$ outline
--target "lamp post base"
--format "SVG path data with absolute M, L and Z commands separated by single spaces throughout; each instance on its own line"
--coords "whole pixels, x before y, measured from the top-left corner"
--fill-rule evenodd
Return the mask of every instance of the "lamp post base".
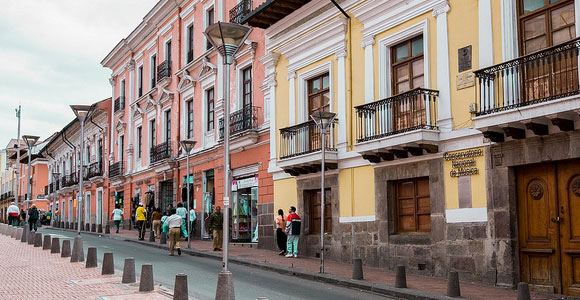
M 235 296 L 234 289 L 232 273 L 226 270 L 222 270 L 218 276 L 218 280 L 215 299 L 218 300 L 235 300 Z

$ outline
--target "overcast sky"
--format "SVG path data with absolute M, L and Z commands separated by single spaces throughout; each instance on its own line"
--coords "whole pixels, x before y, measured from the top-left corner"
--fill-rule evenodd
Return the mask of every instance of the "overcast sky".
M 22 107 L 21 134 L 39 135 L 43 139 L 58 131 L 75 117 L 69 106 L 71 104 L 89 104 L 112 96 L 108 80 L 111 72 L 100 65 L 101 61 L 120 40 L 128 35 L 142 20 L 145 15 L 155 4 L 156 0 L 0 0 L 0 148 L 4 148 L 11 138 L 15 138 L 17 134 L 17 120 L 14 109 L 21 103 Z

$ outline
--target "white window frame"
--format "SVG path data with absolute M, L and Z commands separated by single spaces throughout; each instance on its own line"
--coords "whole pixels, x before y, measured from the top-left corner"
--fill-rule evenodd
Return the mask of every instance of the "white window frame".
M 139 98 L 146 94 L 146 92 L 144 88 L 144 82 L 143 82 L 145 78 L 144 74 L 145 70 L 144 69 L 143 62 L 142 60 L 138 63 L 137 68 L 137 74 L 136 78 L 137 84 L 137 98 Z M 143 81 L 139 82 L 139 68 L 142 67 L 143 67 L 143 71 L 141 75 L 142 80 Z M 139 85 L 140 83 L 141 85 L 142 94 L 140 97 L 138 93 Z
M 248 59 L 238 64 L 237 63 L 236 68 L 237 87 L 236 90 L 236 109 L 238 110 L 242 109 L 243 97 L 243 70 L 249 67 L 251 68 L 252 88 L 252 105 L 253 103 L 254 90 L 253 83 L 254 85 L 254 80 L 253 59 Z
M 164 60 L 165 62 L 168 58 L 167 43 L 171 41 L 172 43 L 172 34 L 169 34 L 168 36 L 164 38 L 163 43 L 163 48 Z M 170 49 L 169 49 L 170 51 L 172 50 Z M 173 42 L 172 45 L 173 47 Z
M 167 111 L 171 111 L 171 106 L 168 106 L 162 110 L 162 116 L 161 116 L 163 124 L 162 123 L 163 127 L 162 138 L 163 142 L 167 141 L 168 140 L 167 133 L 167 120 L 166 115 Z M 173 124 L 173 120 L 171 120 L 172 122 Z M 171 138 L 170 136 L 169 139 Z
M 423 36 L 424 75 L 424 87 L 429 89 L 430 83 L 430 73 L 429 69 L 430 65 L 430 61 L 428 20 L 426 19 L 393 34 L 378 41 L 379 53 L 378 62 L 379 60 L 379 99 L 383 99 L 392 96 L 391 82 L 392 78 L 391 69 L 392 65 L 391 60 L 391 48 L 396 45 L 402 42 L 421 35 Z
M 153 89 L 151 82 L 152 79 L 155 75 L 156 77 L 156 69 L 159 57 L 158 57 L 157 53 L 157 49 L 155 49 L 148 55 L 149 63 L 149 75 L 148 79 L 149 91 Z M 152 60 L 153 56 L 157 57 L 156 58 L 156 62 L 155 65 L 153 65 Z M 144 94 L 146 94 L 145 91 Z
M 184 50 L 183 57 L 183 66 L 187 65 L 188 64 L 187 60 L 187 56 L 190 49 L 188 49 L 188 43 L 189 39 L 188 32 L 188 28 L 190 25 L 193 26 L 194 39 L 193 48 L 195 49 L 195 25 L 194 20 L 195 22 L 195 17 L 191 17 L 190 19 L 184 22 L 183 37 L 185 37 L 185 39 L 183 39 L 183 44 L 182 46 Z M 195 59 L 195 50 L 194 51 L 194 55 L 193 59 Z
M 83 200 L 83 205 L 85 212 L 85 223 L 87 223 L 91 224 L 91 205 L 90 201 L 92 200 L 91 193 L 90 191 L 85 191 L 83 195 L 84 199 Z
M 193 95 L 187 97 L 183 96 L 182 99 L 182 110 L 183 114 L 182 117 L 183 123 L 181 124 L 182 128 L 182 136 L 186 138 L 187 138 L 188 130 L 188 119 L 187 102 L 192 101 L 193 114 L 193 126 L 192 131 L 193 131 L 191 139 L 193 139 L 195 135 L 195 103 Z
M 95 196 L 96 204 L 96 224 L 98 225 L 102 225 L 103 221 L 103 216 L 104 188 L 100 187 L 96 189 L 96 198 Z M 99 194 L 101 198 L 99 202 Z
M 126 134 L 122 133 L 117 136 L 117 161 L 121 161 L 120 158 L 121 158 L 123 149 L 120 146 L 120 141 L 122 136 L 124 137 L 124 135 Z M 125 139 L 123 138 L 123 144 L 125 143 Z M 124 154 L 123 157 L 125 160 Z
M 214 23 L 216 20 L 216 11 L 214 7 L 214 3 L 212 2 L 207 3 L 209 4 L 204 5 L 203 12 L 204 12 L 203 15 L 204 32 L 209 26 L 208 21 L 209 23 L 208 16 L 208 10 L 212 9 L 213 7 L 214 11 Z M 204 37 L 204 45 L 203 51 L 206 52 L 208 48 L 208 44 L 209 42 L 205 36 Z
M 73 212 L 74 208 L 73 197 L 69 197 L 69 199 L 67 209 L 68 215 L 67 213 L 69 223 L 73 221 Z
M 152 121 L 156 123 L 155 113 L 153 112 L 152 114 L 148 115 L 147 120 L 147 146 L 148 144 L 147 151 L 147 155 L 146 153 L 148 165 L 152 162 L 150 162 L 150 153 L 152 146 L 151 124 Z M 157 124 L 155 124 L 156 129 L 157 131 Z
M 329 85 L 330 111 L 334 112 L 334 108 L 333 75 L 333 63 L 334 62 L 330 61 L 310 69 L 298 74 L 298 112 L 299 112 L 298 116 L 299 118 L 298 123 L 302 123 L 307 121 L 311 118 L 308 114 L 308 81 L 313 78 L 321 75 L 327 73 L 329 74 Z M 296 109 L 294 107 L 294 112 Z
M 134 151 L 134 155 L 135 161 L 134 166 L 135 164 L 136 169 L 140 169 L 143 163 L 142 164 L 144 152 L 143 136 L 143 127 L 142 120 L 138 120 L 140 121 L 135 123 L 135 137 L 134 145 L 135 143 Z M 141 153 L 140 152 L 141 157 L 139 157 L 139 149 L 138 132 L 137 128 L 141 128 L 141 148 L 142 146 Z

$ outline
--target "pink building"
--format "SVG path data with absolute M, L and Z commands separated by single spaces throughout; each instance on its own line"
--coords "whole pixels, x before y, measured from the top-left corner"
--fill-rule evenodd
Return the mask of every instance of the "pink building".
M 112 70 L 111 78 L 114 113 L 111 125 L 109 179 L 110 185 L 110 199 L 124 210 L 125 228 L 129 228 L 132 214 L 140 201 L 149 207 L 159 207 L 164 211 L 170 206 L 186 200 L 186 183 L 191 187 L 191 204 L 198 213 L 197 235 L 208 237 L 206 221 L 214 206 L 223 206 L 223 129 L 224 105 L 230 105 L 232 192 L 232 207 L 233 241 L 258 242 L 261 247 L 274 248 L 273 226 L 273 181 L 267 171 L 269 158 L 269 99 L 263 93 L 264 67 L 259 60 L 264 54 L 264 33 L 260 30 L 254 30 L 236 55 L 231 71 L 230 103 L 224 103 L 224 67 L 220 56 L 203 35 L 203 31 L 216 21 L 237 22 L 242 14 L 251 11 L 251 1 L 186 1 L 172 1 L 162 0 L 157 3 L 130 35 L 121 40 L 103 60 L 102 65 Z M 197 142 L 190 158 L 191 177 L 187 178 L 185 153 L 179 148 L 179 140 L 191 139 Z

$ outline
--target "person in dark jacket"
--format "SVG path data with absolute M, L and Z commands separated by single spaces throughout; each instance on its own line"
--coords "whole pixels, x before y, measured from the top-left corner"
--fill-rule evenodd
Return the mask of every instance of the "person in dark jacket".
M 221 212 L 221 208 L 220 206 L 216 206 L 215 211 L 211 214 L 210 219 L 209 226 L 210 228 L 213 232 L 213 245 L 214 251 L 221 251 L 222 245 L 223 220 L 223 216 Z
M 39 212 L 35 204 L 34 203 L 28 211 L 28 215 L 29 231 L 30 231 L 34 230 L 36 233 L 37 229 L 37 222 L 39 218 Z

